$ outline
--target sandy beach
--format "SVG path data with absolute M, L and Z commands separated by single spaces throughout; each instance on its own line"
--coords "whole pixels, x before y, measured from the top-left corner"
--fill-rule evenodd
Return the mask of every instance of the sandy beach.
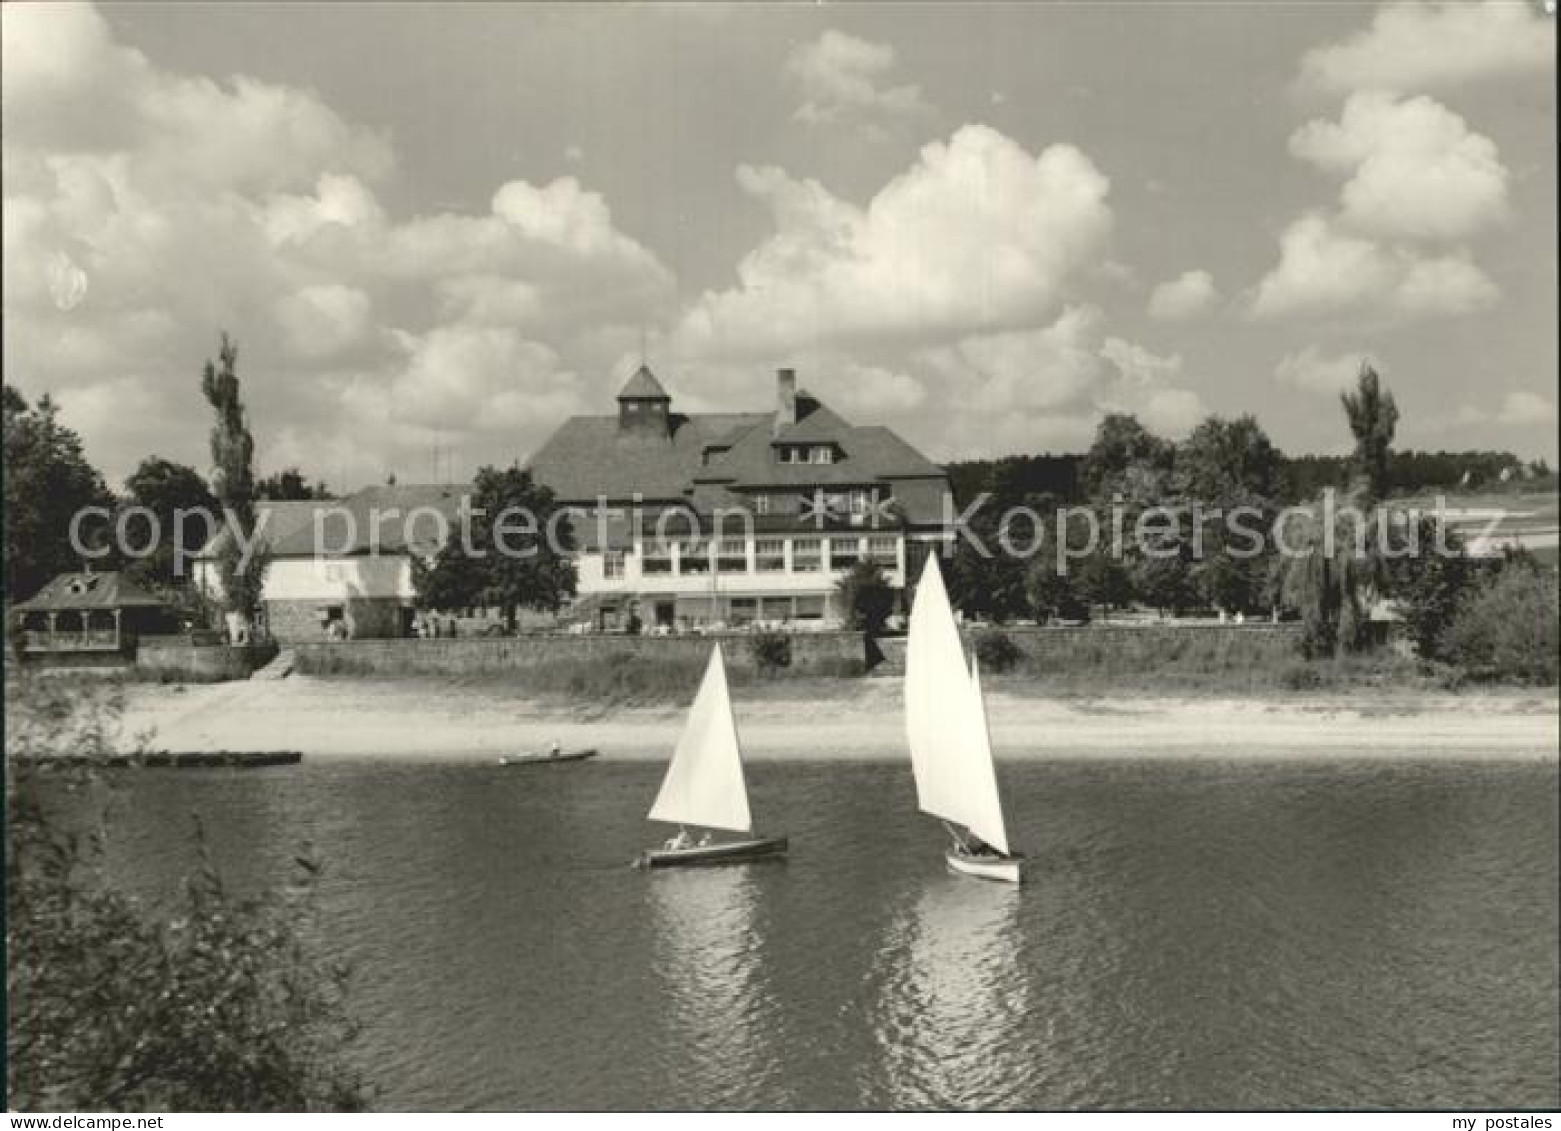
M 558 741 L 567 747 L 596 746 L 604 759 L 665 759 L 682 724 L 682 709 L 674 706 L 617 707 L 603 710 L 533 699 L 491 683 L 468 685 L 434 679 L 319 678 L 295 675 L 286 679 L 199 685 L 132 685 L 126 692 L 125 734 L 149 734 L 152 748 L 175 750 L 297 749 L 310 759 L 367 758 L 481 760 Z M 988 688 L 989 717 L 1000 759 L 1059 757 L 1492 757 L 1554 760 L 1559 757 L 1557 696 L 1551 691 L 1427 695 L 1299 696 L 1284 699 L 1052 698 L 1006 693 Z M 905 755 L 898 683 L 868 678 L 734 690 L 744 751 L 752 758 L 899 758 Z

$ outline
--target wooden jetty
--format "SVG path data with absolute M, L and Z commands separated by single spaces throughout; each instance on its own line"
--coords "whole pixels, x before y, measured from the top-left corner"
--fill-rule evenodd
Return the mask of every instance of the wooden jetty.
M 244 769 L 299 764 L 302 760 L 302 752 L 282 750 L 270 751 L 223 751 L 152 751 L 135 754 L 113 755 L 106 758 L 94 758 L 83 756 L 54 756 L 31 758 L 24 755 L 13 759 L 17 764 L 29 766 L 58 766 L 79 767 L 88 765 L 109 768 L 232 768 Z

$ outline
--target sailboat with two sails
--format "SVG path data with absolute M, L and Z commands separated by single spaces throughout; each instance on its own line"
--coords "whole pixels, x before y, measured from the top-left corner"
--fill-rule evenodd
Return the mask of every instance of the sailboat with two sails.
M 904 689 L 906 728 L 920 810 L 941 819 L 953 842 L 944 855 L 949 867 L 960 874 L 1013 883 L 1021 882 L 1025 857 L 1010 850 L 997 782 L 988 723 L 976 659 L 967 661 L 935 553 L 929 555 L 914 598 L 908 634 Z
M 721 645 L 716 644 L 660 790 L 649 813 L 650 820 L 679 825 L 679 833 L 661 847 L 643 850 L 634 866 L 650 868 L 681 865 L 735 863 L 785 854 L 788 846 L 787 838 L 755 834 L 750 812 L 738 738 Z M 738 834 L 737 839 L 718 839 L 708 830 L 697 840 L 688 832 L 689 827 Z

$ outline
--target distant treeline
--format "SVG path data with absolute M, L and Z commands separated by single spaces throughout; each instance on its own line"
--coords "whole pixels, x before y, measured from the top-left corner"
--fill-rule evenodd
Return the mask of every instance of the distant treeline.
M 1044 454 L 951 462 L 946 466 L 956 504 L 962 506 L 998 481 L 1023 494 L 1053 497 L 1060 501 L 1077 502 L 1086 500 L 1082 471 L 1085 454 Z M 1525 475 L 1549 476 L 1550 470 L 1542 460 L 1526 463 L 1511 452 L 1474 450 L 1432 452 L 1413 450 L 1389 454 L 1390 481 L 1396 494 L 1498 483 L 1503 473 L 1517 469 Z M 1346 455 L 1280 456 L 1278 482 L 1281 502 L 1292 503 L 1307 500 L 1326 487 L 1344 488 L 1351 475 L 1351 457 Z

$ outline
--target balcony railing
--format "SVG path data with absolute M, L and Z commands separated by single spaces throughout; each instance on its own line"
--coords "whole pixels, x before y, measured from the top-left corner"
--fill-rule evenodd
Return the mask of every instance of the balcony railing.
M 23 636 L 22 647 L 25 652 L 112 651 L 119 650 L 121 643 L 120 636 L 113 628 L 81 631 L 57 631 L 52 633 L 39 630 L 27 630 Z

